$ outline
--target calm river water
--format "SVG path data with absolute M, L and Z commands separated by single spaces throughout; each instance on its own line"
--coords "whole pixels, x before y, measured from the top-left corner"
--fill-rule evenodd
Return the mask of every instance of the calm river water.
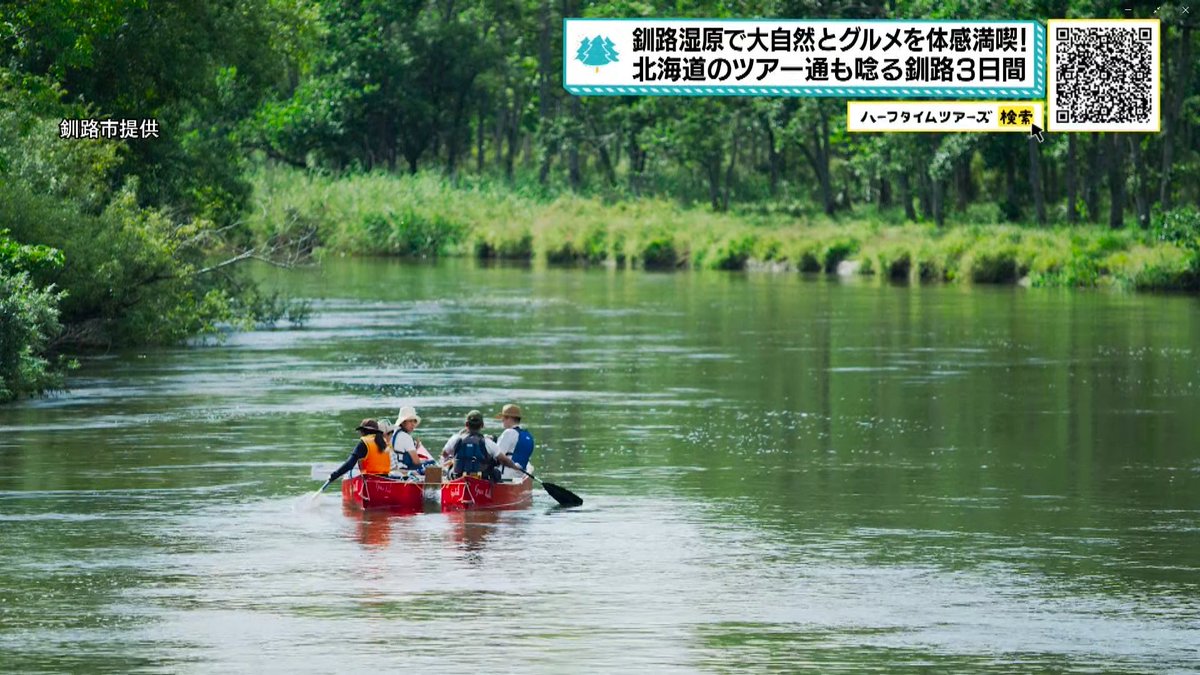
M 307 327 L 235 334 L 223 346 L 112 354 L 86 360 L 65 394 L 0 408 L 0 671 L 359 672 L 418 670 L 487 672 L 708 671 L 817 669 L 824 672 L 1194 671 L 1200 668 L 1200 304 L 1193 298 L 947 286 L 905 287 L 805 279 L 790 275 L 480 268 L 464 260 L 425 265 L 333 260 L 320 269 L 265 275 L 315 304 Z M 584 508 L 561 510 L 540 490 L 528 511 L 380 516 L 345 509 L 334 489 L 309 508 L 310 464 L 344 459 L 362 417 L 393 417 L 401 403 L 414 403 L 425 420 L 417 434 L 438 447 L 471 407 L 492 411 L 519 402 L 539 445 L 534 460 L 543 476 L 584 496 Z

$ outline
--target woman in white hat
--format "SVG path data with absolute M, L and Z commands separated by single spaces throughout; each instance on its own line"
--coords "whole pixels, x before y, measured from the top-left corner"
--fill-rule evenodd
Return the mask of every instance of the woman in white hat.
M 412 406 L 402 406 L 398 413 L 397 425 L 391 437 L 391 445 L 393 456 L 393 471 L 412 470 L 424 473 L 424 466 L 429 463 L 433 463 L 432 457 L 412 434 L 420 423 L 421 419 Z

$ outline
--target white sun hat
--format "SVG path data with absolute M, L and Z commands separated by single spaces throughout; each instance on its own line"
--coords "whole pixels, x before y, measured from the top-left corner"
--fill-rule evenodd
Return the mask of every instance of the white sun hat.
M 409 419 L 414 420 L 419 425 L 421 421 L 420 417 L 416 412 L 414 407 L 410 406 L 402 406 L 398 412 L 396 424 L 397 426 L 402 424 Z

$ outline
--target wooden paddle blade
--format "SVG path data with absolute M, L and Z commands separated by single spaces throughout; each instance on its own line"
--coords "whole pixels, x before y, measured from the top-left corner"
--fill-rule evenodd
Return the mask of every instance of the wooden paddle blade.
M 571 507 L 580 506 L 584 503 L 581 498 L 572 492 L 556 484 L 545 482 L 541 482 L 547 493 L 561 505 Z

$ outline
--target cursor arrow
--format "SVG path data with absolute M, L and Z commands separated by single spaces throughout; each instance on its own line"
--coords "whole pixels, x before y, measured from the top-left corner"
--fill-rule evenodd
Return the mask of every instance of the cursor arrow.
M 1031 125 L 1030 137 L 1035 139 L 1040 143 L 1044 142 L 1043 131 L 1037 124 Z

